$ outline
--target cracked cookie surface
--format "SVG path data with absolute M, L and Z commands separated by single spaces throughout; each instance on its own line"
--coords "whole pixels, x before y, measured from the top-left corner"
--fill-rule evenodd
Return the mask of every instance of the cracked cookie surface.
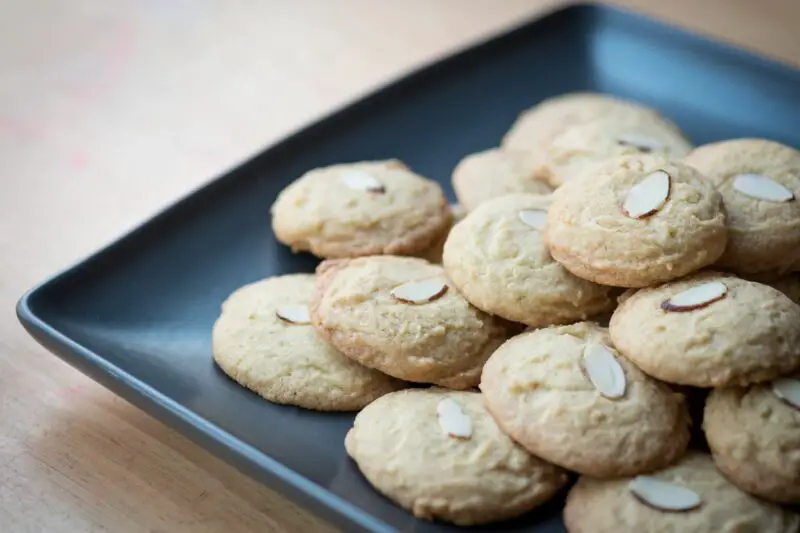
M 616 347 L 645 372 L 661 380 L 676 384 L 700 387 L 720 387 L 765 381 L 793 371 L 800 365 L 800 307 L 778 290 L 766 285 L 721 273 L 705 271 L 663 285 L 639 290 L 623 297 L 610 322 L 610 333 Z M 726 290 L 722 297 L 690 309 L 674 312 L 663 309 L 667 300 L 691 289 L 708 284 L 722 284 Z
M 644 374 L 615 350 L 606 330 L 592 323 L 583 322 L 577 324 L 539 329 L 511 338 L 495 352 L 484 367 L 480 386 L 488 410 L 499 424 L 511 437 L 537 456 L 570 470 L 597 477 L 614 477 L 652 471 L 670 464 L 685 451 L 689 438 L 689 417 L 683 396 Z M 614 399 L 603 396 L 587 375 L 584 365 L 584 354 L 589 344 L 603 346 L 613 355 L 620 366 L 625 380 L 624 395 Z
M 612 311 L 616 305 L 616 290 L 611 287 L 599 285 L 575 276 L 552 258 L 543 240 L 543 219 L 550 204 L 550 197 L 520 194 L 493 199 L 481 205 L 452 230 L 445 244 L 444 267 L 451 280 L 472 304 L 489 313 L 531 326 L 541 326 L 574 322 Z
M 723 253 L 727 240 L 727 230 L 722 198 L 709 181 L 693 168 L 657 155 L 636 155 L 616 158 L 601 164 L 582 176 L 565 184 L 553 193 L 545 230 L 545 240 L 553 257 L 577 276 L 602 284 L 623 287 L 644 287 L 680 277 L 711 264 Z M 654 205 L 652 212 L 634 216 L 625 212 L 626 203 L 647 184 L 655 174 L 668 176 L 667 187 L 661 202 Z
M 478 383 L 482 366 L 494 349 L 502 343 L 516 326 L 475 308 L 453 287 L 441 268 L 422 259 L 391 256 L 374 256 L 353 259 L 325 261 L 317 268 L 317 290 L 311 304 L 311 318 L 320 334 L 349 357 L 362 364 L 403 380 L 436 384 L 452 388 L 471 388 Z M 400 300 L 393 294 L 399 286 L 439 279 L 440 290 L 430 296 L 430 301 L 409 302 Z

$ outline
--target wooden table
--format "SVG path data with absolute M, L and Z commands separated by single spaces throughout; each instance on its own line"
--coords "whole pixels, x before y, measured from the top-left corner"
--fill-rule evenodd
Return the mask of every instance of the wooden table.
M 52 357 L 27 336 L 14 318 L 13 304 L 26 288 L 111 240 L 183 194 L 308 121 L 417 66 L 554 5 L 558 0 L 174 0 L 0 0 L 0 383 L 0 529 L 4 532 L 162 532 L 166 533 L 330 531 L 329 527 L 267 488 L 260 486 Z M 800 4 L 795 0 L 670 0 L 631 0 L 620 2 L 795 63 L 800 63 Z

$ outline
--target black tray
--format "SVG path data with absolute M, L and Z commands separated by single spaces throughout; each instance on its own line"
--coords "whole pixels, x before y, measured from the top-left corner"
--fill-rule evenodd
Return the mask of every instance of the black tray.
M 309 168 L 338 162 L 396 157 L 406 161 L 412 168 L 449 186 L 450 171 L 463 155 L 496 145 L 519 111 L 546 97 L 568 91 L 587 89 L 612 93 L 653 104 L 681 125 L 696 143 L 741 136 L 763 136 L 800 146 L 800 72 L 642 17 L 605 6 L 583 5 L 567 8 L 417 72 L 289 138 L 188 197 L 111 246 L 26 294 L 17 306 L 20 320 L 40 343 L 95 380 L 185 434 L 255 478 L 282 491 L 349 532 L 454 532 L 455 527 L 420 522 L 370 488 L 344 452 L 342 441 L 353 415 L 323 414 L 269 404 L 231 382 L 212 364 L 209 332 L 223 299 L 238 286 L 269 275 L 312 270 L 317 262 L 310 256 L 292 254 L 275 240 L 269 228 L 268 210 L 278 191 Z M 561 500 L 515 521 L 482 530 L 561 532 Z

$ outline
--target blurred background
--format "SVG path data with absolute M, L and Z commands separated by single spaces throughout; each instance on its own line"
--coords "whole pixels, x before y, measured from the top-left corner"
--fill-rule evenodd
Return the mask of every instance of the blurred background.
M 46 353 L 25 335 L 13 316 L 13 304 L 26 288 L 106 243 L 182 195 L 302 125 L 423 64 L 564 3 L 549 0 L 0 0 L 0 385 L 0 530 L 11 532 L 104 532 L 327 531 L 328 527 L 284 499 L 232 470 L 170 430 L 117 398 Z M 796 0 L 632 0 L 614 2 L 800 67 L 800 3 Z

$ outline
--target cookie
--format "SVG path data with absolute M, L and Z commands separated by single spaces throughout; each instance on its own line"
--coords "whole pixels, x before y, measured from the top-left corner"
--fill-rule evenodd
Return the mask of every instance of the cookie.
M 455 193 L 460 203 L 467 211 L 471 211 L 485 201 L 504 195 L 516 193 L 549 194 L 553 189 L 534 175 L 534 157 L 529 152 L 502 151 L 497 148 L 469 155 L 463 159 L 453 171 L 452 182 Z
M 318 257 L 335 258 L 363 256 L 377 254 L 418 255 L 434 245 L 449 229 L 451 222 L 450 209 L 441 188 L 437 183 L 415 174 L 399 161 L 389 160 L 334 165 L 310 171 L 283 190 L 272 207 L 272 226 L 278 240 L 291 247 L 293 251 L 309 251 Z
M 620 118 L 613 115 L 603 117 L 571 127 L 553 139 L 549 145 L 536 153 L 536 175 L 545 180 L 555 187 L 575 178 L 593 166 L 608 159 L 619 156 L 641 154 L 659 154 L 669 158 L 679 158 L 688 154 L 692 146 L 675 124 L 661 117 L 646 113 L 628 115 Z
M 551 327 L 527 332 L 508 340 L 493 354 L 484 367 L 480 385 L 486 407 L 501 428 L 534 455 L 570 470 L 595 477 L 615 477 L 653 471 L 670 464 L 683 454 L 689 441 L 689 419 L 683 396 L 644 374 L 615 350 L 605 329 L 591 323 L 583 322 L 567 326 Z
M 781 503 L 800 503 L 800 394 L 800 374 L 792 378 L 785 378 L 772 383 L 758 385 L 747 388 L 726 388 L 713 390 L 706 403 L 703 426 L 714 459 L 719 469 L 738 487 L 759 497 Z M 794 383 L 794 404 L 782 394 L 781 383 Z
M 315 290 L 314 275 L 296 274 L 270 278 L 247 285 L 237 290 L 223 303 L 221 314 L 214 326 L 212 337 L 212 353 L 217 365 L 232 379 L 270 401 L 323 411 L 346 411 L 357 410 L 384 394 L 403 388 L 402 382 L 371 369 L 364 367 L 345 357 L 317 334 L 310 322 L 308 304 Z
M 513 326 L 504 321 L 476 309 L 452 286 L 441 267 L 421 259 L 392 256 L 375 256 L 345 260 L 324 261 L 317 269 L 317 291 L 311 303 L 311 318 L 320 334 L 350 358 L 362 364 L 403 380 L 436 384 L 457 389 L 474 387 L 479 381 L 481 368 L 488 357 L 507 337 Z
M 610 333 L 616 347 L 646 373 L 667 382 L 700 387 L 720 387 L 766 381 L 795 370 L 800 364 L 800 307 L 779 291 L 766 285 L 715 272 L 701 272 L 677 281 L 638 291 L 623 299 L 610 320 Z
M 612 311 L 616 304 L 616 290 L 607 286 L 598 285 L 575 276 L 553 259 L 544 243 L 542 233 L 547 210 L 550 204 L 549 196 L 540 196 L 519 194 L 496 198 L 481 205 L 452 230 L 445 245 L 443 266 L 451 280 L 468 301 L 483 311 L 532 326 L 542 326 L 573 322 Z
M 693 168 L 657 155 L 633 155 L 613 159 L 600 164 L 582 176 L 565 184 L 554 192 L 545 230 L 545 240 L 553 257 L 577 276 L 597 283 L 622 287 L 644 287 L 680 277 L 713 263 L 723 253 L 727 240 L 727 230 L 721 196 L 703 176 Z
M 726 251 L 717 263 L 719 267 L 747 277 L 754 274 L 777 277 L 787 272 L 800 270 L 800 151 L 773 141 L 757 139 L 738 139 L 709 144 L 696 148 L 684 161 L 697 168 L 707 176 L 722 195 L 727 213 L 729 229 L 729 241 Z
M 443 520 L 461 525 L 481 524 L 513 517 L 535 508 L 555 495 L 568 482 L 567 474 L 563 470 L 531 455 L 502 432 L 485 410 L 479 393 L 450 391 L 433 388 L 406 390 L 384 396 L 368 406 L 356 416 L 353 427 L 346 436 L 345 445 L 348 455 L 353 458 L 364 475 L 377 490 L 419 518 Z
M 568 533 L 614 533 L 629 532 L 672 533 L 745 532 L 796 533 L 800 524 L 798 516 L 788 510 L 746 494 L 733 485 L 716 469 L 708 454 L 693 452 L 685 456 L 676 464 L 650 476 L 603 480 L 581 477 L 568 495 L 564 512 L 564 522 Z
M 450 232 L 442 234 L 436 243 L 419 256 L 432 263 L 441 265 L 444 245 Z M 452 217 L 451 229 L 466 216 L 466 210 L 459 204 L 451 204 L 450 206 Z
M 660 115 L 654 110 L 641 104 L 598 93 L 584 92 L 575 92 L 552 97 L 521 113 L 510 129 L 502 139 L 502 148 L 509 150 L 529 151 L 536 153 L 546 149 L 553 140 L 571 127 L 604 117 L 625 121 L 630 116 L 640 116 L 659 117 Z
M 800 305 L 800 273 L 792 273 L 770 282 L 768 284 L 782 292 L 794 302 Z

